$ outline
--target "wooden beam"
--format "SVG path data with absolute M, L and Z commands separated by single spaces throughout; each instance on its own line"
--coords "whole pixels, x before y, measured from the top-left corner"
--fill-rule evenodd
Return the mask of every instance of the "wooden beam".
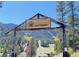
M 53 27 L 55 28 L 50 28 L 46 29 L 48 28 L 44 29 L 35 29 L 37 30 L 33 29 L 25 29 L 27 30 L 21 29 L 15 31 L 24 32 L 38 32 L 51 30 L 60 29 L 62 27 Z

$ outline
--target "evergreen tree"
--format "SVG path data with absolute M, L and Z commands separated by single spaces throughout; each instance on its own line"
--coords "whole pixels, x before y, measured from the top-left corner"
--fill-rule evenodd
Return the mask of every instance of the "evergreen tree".
M 0 1 L 0 8 L 2 8 L 2 1 Z
M 67 4 L 66 8 L 68 13 L 67 22 L 67 26 L 68 24 L 67 30 L 69 30 L 67 36 L 68 34 L 68 38 L 67 38 L 69 41 L 69 45 L 71 48 L 72 46 L 75 52 L 76 49 L 76 43 L 77 39 L 75 33 L 76 35 L 76 31 L 77 27 L 76 24 L 78 23 L 76 23 L 78 20 L 77 7 L 76 9 L 75 2 L 73 1 L 69 1 L 65 3 Z M 70 32 L 70 30 L 71 30 L 71 31 Z
M 63 23 L 65 22 L 65 17 L 66 13 L 65 6 L 65 2 L 63 1 L 59 1 L 58 0 L 57 5 L 56 11 L 58 16 L 57 20 Z
M 66 21 L 66 13 L 67 15 L 66 7 L 66 3 L 63 1 L 58 1 L 57 4 L 57 9 L 56 9 L 58 17 L 57 18 L 58 21 L 64 24 L 67 24 L 65 23 Z M 62 28 L 62 34 L 61 32 L 62 37 L 61 41 L 58 43 L 61 43 L 61 45 L 63 41 L 63 45 L 62 44 L 63 47 L 63 51 L 65 46 L 66 47 L 67 46 L 67 42 L 65 30 L 66 29 Z

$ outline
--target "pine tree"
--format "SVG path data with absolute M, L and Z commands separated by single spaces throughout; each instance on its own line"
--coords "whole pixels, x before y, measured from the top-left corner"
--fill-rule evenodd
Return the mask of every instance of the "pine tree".
M 0 8 L 2 8 L 2 1 L 0 1 Z
M 73 47 L 74 51 L 76 51 L 76 47 L 75 43 L 76 45 L 76 40 L 77 40 L 75 35 L 76 33 L 76 27 L 77 29 L 76 24 L 77 19 L 78 21 L 78 16 L 76 8 L 75 3 L 74 1 L 67 1 L 69 2 L 65 2 L 67 3 L 67 7 L 66 8 L 68 12 L 67 23 L 68 27 L 67 30 L 69 30 L 68 33 L 70 33 L 68 38 L 69 40 L 69 46 L 72 47 Z M 70 36 L 71 38 L 72 39 L 69 38 Z M 71 32 L 69 31 L 71 30 Z
M 65 21 L 66 10 L 65 9 L 65 2 L 63 1 L 59 1 L 58 0 L 57 5 L 56 11 L 58 16 L 57 20 L 61 22 L 62 23 L 66 22 Z
M 60 1 L 58 2 L 57 3 L 57 9 L 56 9 L 58 17 L 57 18 L 57 19 L 59 22 L 64 24 L 65 26 L 66 22 L 65 24 L 66 20 L 66 14 L 67 12 L 65 8 L 66 7 L 66 3 L 64 1 Z M 61 32 L 62 38 L 61 42 L 58 43 L 62 43 L 63 41 L 63 51 L 66 46 L 67 48 L 67 42 L 65 30 L 64 25 L 62 28 L 62 34 Z

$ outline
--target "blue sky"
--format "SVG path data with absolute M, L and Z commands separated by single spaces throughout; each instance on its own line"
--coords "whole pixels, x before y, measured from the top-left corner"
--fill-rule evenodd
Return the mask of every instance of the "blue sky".
M 0 22 L 6 23 L 10 23 L 19 24 L 26 20 L 27 19 L 28 19 L 38 13 L 40 13 L 44 15 L 48 16 L 52 18 L 55 18 L 56 20 L 56 2 L 54 1 L 48 1 L 50 2 L 46 1 L 48 2 L 44 1 L 38 2 L 40 1 L 36 2 L 34 2 L 30 1 L 32 2 L 26 1 L 18 1 L 20 2 L 16 1 L 17 2 L 13 1 L 9 1 L 5 2 L 7 1 L 3 2 L 3 6 L 4 7 L 0 8 Z

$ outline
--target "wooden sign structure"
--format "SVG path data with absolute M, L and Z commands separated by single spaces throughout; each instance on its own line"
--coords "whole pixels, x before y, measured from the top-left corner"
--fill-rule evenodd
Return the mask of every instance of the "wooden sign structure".
M 27 28 L 30 29 L 38 29 L 36 28 L 40 29 L 43 28 L 41 29 L 46 28 L 51 28 L 51 24 L 50 26 L 51 20 L 49 19 L 40 19 L 42 20 L 38 19 L 40 20 L 28 20 L 26 26 L 27 24 Z
M 8 34 L 13 31 L 16 31 L 14 32 L 19 31 L 23 32 L 34 31 L 46 31 L 46 28 L 48 30 L 61 28 L 63 24 L 59 22 L 58 22 L 51 18 L 38 13 L 39 14 L 37 14 L 31 18 L 27 20 L 24 21 L 24 22 L 13 29 L 5 33 Z M 51 27 L 51 22 L 54 22 L 60 25 L 59 27 Z
M 63 48 L 66 47 L 67 44 L 66 44 L 66 36 L 65 36 L 65 25 L 63 23 L 61 23 L 51 18 L 43 15 L 44 15 L 40 14 L 39 13 L 37 14 L 31 18 L 23 22 L 23 23 L 17 26 L 18 26 L 11 30 L 6 33 L 7 34 L 11 33 L 11 32 L 15 32 L 13 33 L 15 38 L 16 37 L 17 38 L 17 34 L 16 34 L 19 30 L 20 32 L 31 32 L 32 30 L 34 32 L 38 31 L 39 33 L 40 31 L 46 31 L 47 30 L 48 31 L 48 30 L 59 29 L 61 28 L 63 33 L 63 42 L 65 43 L 63 44 Z M 51 22 L 54 22 L 57 23 L 58 25 L 61 25 L 59 27 L 51 27 Z M 16 39 L 12 40 L 16 42 Z M 15 45 L 16 43 L 13 43 L 14 44 L 14 47 L 15 47 Z M 15 49 L 15 48 L 14 48 Z

